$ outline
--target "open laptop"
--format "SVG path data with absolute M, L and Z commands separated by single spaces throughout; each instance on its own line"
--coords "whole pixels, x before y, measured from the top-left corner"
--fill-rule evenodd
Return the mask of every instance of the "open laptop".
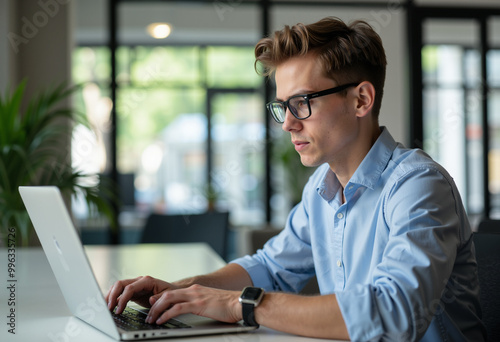
M 164 326 L 148 325 L 144 326 L 121 315 L 116 315 L 108 310 L 104 297 L 96 280 L 80 240 L 58 188 L 50 186 L 40 187 L 19 187 L 20 194 L 28 212 L 47 258 L 67 304 L 72 314 L 94 327 L 117 340 L 139 340 L 144 339 L 244 332 L 255 329 L 241 323 L 229 324 L 190 314 L 178 316 L 168 324 Z M 147 309 L 137 315 L 145 317 Z M 127 307 L 133 310 L 139 308 Z

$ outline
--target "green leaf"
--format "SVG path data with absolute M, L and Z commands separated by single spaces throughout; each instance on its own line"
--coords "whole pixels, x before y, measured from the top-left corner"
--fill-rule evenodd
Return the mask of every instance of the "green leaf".
M 13 92 L 7 91 L 4 97 L 0 96 L 0 237 L 5 236 L 9 226 L 14 226 L 23 245 L 27 244 L 33 230 L 17 189 L 22 185 L 57 185 L 66 196 L 78 193 L 83 194 L 90 209 L 106 215 L 112 225 L 116 223 L 116 219 L 111 202 L 117 199 L 110 195 L 102 196 L 104 188 L 107 192 L 116 193 L 109 184 L 86 185 L 85 180 L 91 176 L 72 169 L 70 162 L 70 143 L 72 129 L 77 124 L 82 124 L 90 128 L 90 124 L 84 113 L 79 113 L 65 103 L 80 86 L 67 87 L 64 83 L 46 88 L 29 99 L 27 104 L 23 103 L 26 81 L 22 81 Z M 20 108 L 25 108 L 23 113 Z
M 0 98 L 0 146 L 5 146 L 9 139 L 17 130 L 19 123 L 20 112 L 19 111 L 21 104 L 26 83 L 23 80 L 10 97 L 8 89 L 6 92 L 4 100 Z

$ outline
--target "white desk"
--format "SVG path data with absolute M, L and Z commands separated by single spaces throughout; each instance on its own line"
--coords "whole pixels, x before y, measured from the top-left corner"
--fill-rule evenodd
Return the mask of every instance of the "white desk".
M 0 323 L 0 341 L 45 342 L 88 342 L 115 341 L 109 337 L 72 316 L 68 309 L 46 258 L 41 248 L 16 248 L 16 256 L 14 282 L 10 281 L 8 270 L 8 254 L 6 249 L 0 249 Z M 149 275 L 169 281 L 216 270 L 226 263 L 206 244 L 163 244 L 161 245 L 105 246 L 86 246 L 87 254 L 97 279 L 104 293 L 115 280 L 145 275 Z M 259 342 L 269 341 L 304 342 L 317 340 L 290 335 L 262 327 L 260 329 L 247 333 L 208 336 L 178 339 L 182 341 L 238 341 Z M 10 311 L 9 302 L 15 302 L 15 334 L 9 333 L 9 317 Z M 11 293 L 8 287 L 15 283 L 15 290 Z M 174 341 L 174 339 L 166 339 L 162 341 Z

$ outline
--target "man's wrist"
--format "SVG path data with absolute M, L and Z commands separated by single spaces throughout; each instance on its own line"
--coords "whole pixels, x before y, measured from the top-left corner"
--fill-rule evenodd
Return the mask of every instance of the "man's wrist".
M 262 300 L 265 293 L 264 289 L 252 286 L 248 286 L 243 289 L 239 298 L 239 302 L 241 303 L 242 316 L 244 321 L 246 325 L 251 326 L 259 326 L 255 318 L 255 310 Z

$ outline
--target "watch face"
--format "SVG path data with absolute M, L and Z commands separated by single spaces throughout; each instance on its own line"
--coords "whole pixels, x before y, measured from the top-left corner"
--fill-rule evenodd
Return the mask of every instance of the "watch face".
M 240 297 L 243 300 L 253 301 L 257 301 L 260 299 L 264 292 L 263 289 L 255 287 L 246 287 Z

